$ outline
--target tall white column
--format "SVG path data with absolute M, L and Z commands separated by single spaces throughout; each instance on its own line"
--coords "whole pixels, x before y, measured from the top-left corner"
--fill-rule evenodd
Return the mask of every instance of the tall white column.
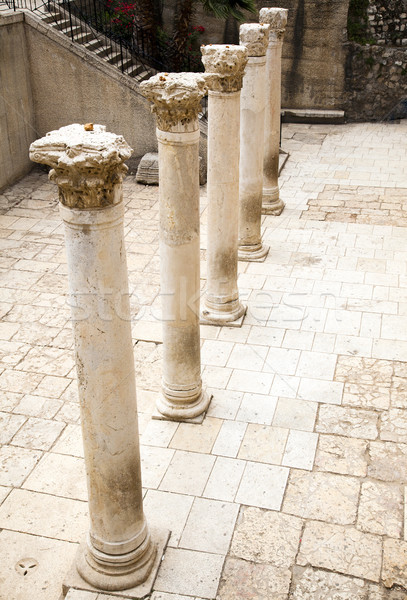
M 133 152 L 123 138 L 106 132 L 104 127 L 96 125 L 93 131 L 85 131 L 84 126 L 76 124 L 52 132 L 30 145 L 31 160 L 51 166 L 50 178 L 58 185 L 61 215 L 64 222 L 70 298 L 74 336 L 84 451 L 89 500 L 90 530 L 85 543 L 80 546 L 76 562 L 77 570 L 85 582 L 106 591 L 129 589 L 143 583 L 151 573 L 157 552 L 156 543 L 152 541 L 143 510 L 133 349 L 131 334 L 127 271 L 123 231 L 122 179 L 128 169 L 123 163 Z
M 269 34 L 269 26 L 262 24 L 242 24 L 240 28 L 240 44 L 246 47 L 248 51 L 248 60 L 245 71 L 241 96 L 240 151 L 239 200 L 239 239 L 238 256 L 239 260 L 252 261 L 259 261 L 264 260 L 270 248 L 262 244 L 261 233 L 263 176 L 265 99 L 266 83 L 266 56 Z
M 263 214 L 280 215 L 286 204 L 280 199 L 278 181 L 280 134 L 281 90 L 281 56 L 283 40 L 287 21 L 288 10 L 280 8 L 262 8 L 260 12 L 259 21 L 270 25 L 266 65 L 266 79 L 267 83 L 266 96 L 266 108 L 264 134 L 264 172 L 263 195 Z
M 157 403 L 157 409 L 164 418 L 180 421 L 202 419 L 210 400 L 202 388 L 200 354 L 199 304 L 200 290 L 200 223 L 199 200 L 199 132 L 198 114 L 200 110 L 200 101 L 207 91 L 204 75 L 192 73 L 157 74 L 141 85 L 141 91 L 153 104 L 153 110 L 157 117 L 157 134 L 159 150 L 160 245 L 162 313 L 163 323 L 163 374 L 162 393 Z
M 207 269 L 207 287 L 202 314 L 202 322 L 218 325 L 240 325 L 247 308 L 240 302 L 237 283 L 238 247 L 239 162 L 240 130 L 240 93 L 244 71 L 247 61 L 247 51 L 245 47 L 236 45 L 209 45 L 201 47 L 205 72 L 218 75 L 211 79 L 208 106 L 208 165 L 207 184 L 208 206 Z

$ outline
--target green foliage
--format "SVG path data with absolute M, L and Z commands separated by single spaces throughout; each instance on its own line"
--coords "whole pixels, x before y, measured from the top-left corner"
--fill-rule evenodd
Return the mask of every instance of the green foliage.
M 369 4 L 369 0 L 350 0 L 348 14 L 347 27 L 348 35 L 348 39 L 363 45 L 368 44 L 374 44 L 375 40 L 368 34 L 368 24 L 367 11 Z
M 233 17 L 242 23 L 245 19 L 245 14 L 241 11 L 247 11 L 252 13 L 256 12 L 255 0 L 200 0 L 206 12 L 213 15 L 218 18 L 222 19 L 226 19 L 229 17 Z

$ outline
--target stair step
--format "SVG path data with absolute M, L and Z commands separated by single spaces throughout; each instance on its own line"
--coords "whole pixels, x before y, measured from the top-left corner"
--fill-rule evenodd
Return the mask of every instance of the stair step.
M 58 21 L 62 18 L 59 12 L 48 14 L 50 13 L 44 13 L 44 17 L 42 19 L 45 23 L 52 24 L 56 23 Z
M 73 35 L 74 41 L 78 41 L 75 39 L 80 35 L 82 31 L 81 26 L 77 25 L 77 26 L 70 27 L 66 27 L 60 30 L 62 32 L 66 35 L 72 39 Z
M 152 74 L 149 72 L 144 70 L 134 78 L 141 82 L 150 78 Z
M 103 43 L 98 39 L 96 38 L 94 38 L 88 42 L 84 43 L 84 46 L 89 50 L 93 52 L 94 52 L 98 49 L 103 47 Z
M 59 30 L 64 30 L 71 27 L 70 26 L 71 24 L 69 19 L 63 18 L 61 18 L 56 21 L 53 22 L 52 25 L 55 28 Z
M 84 30 L 80 24 L 72 24 L 72 31 L 71 28 L 71 23 L 70 19 L 62 15 L 56 10 L 52 8 L 52 12 L 44 14 L 42 21 L 56 28 L 72 39 L 73 33 L 73 40 L 106 61 L 106 62 L 119 69 L 128 76 L 140 82 L 148 79 L 152 76 L 152 72 L 147 71 L 143 65 L 137 64 L 137 58 L 133 57 L 124 49 L 122 52 L 118 51 L 114 51 L 110 45 L 98 38 L 90 31 L 86 31 L 86 25 Z
M 114 52 L 114 50 L 105 61 L 109 63 L 109 64 L 116 65 L 121 63 L 121 59 L 124 58 L 122 53 L 119 51 Z
M 107 62 L 107 56 L 108 58 L 111 51 L 111 48 L 102 44 L 100 47 L 98 47 L 92 51 L 97 55 L 97 56 L 106 60 Z
M 122 72 L 127 72 L 127 69 L 130 69 L 134 64 L 133 59 L 130 57 L 128 57 L 124 56 L 122 61 L 119 66 Z
M 131 65 L 126 68 L 125 68 L 123 72 L 127 75 L 134 78 L 135 77 L 140 73 L 143 72 L 143 67 L 140 65 L 135 64 L 131 64 Z
M 75 37 L 74 41 L 80 44 L 84 45 L 89 42 L 93 39 L 93 35 L 91 32 L 83 31 L 79 30 L 81 31 L 79 33 L 75 35 Z

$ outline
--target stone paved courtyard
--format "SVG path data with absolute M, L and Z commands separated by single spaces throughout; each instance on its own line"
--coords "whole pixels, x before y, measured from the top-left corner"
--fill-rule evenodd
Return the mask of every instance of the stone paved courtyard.
M 315 125 L 284 125 L 282 146 L 290 155 L 279 181 L 286 208 L 280 217 L 264 216 L 264 239 L 271 249 L 265 263 L 239 263 L 241 297 L 248 302 L 249 310 L 242 328 L 201 327 L 203 378 L 214 397 L 202 426 L 151 420 L 160 383 L 161 347 L 158 240 L 158 189 L 137 185 L 133 176 L 125 180 L 127 258 L 131 288 L 145 508 L 150 525 L 169 528 L 173 532 L 150 600 L 401 600 L 407 598 L 407 527 L 406 523 L 407 437 L 407 121 L 393 124 Z M 43 171 L 36 170 L 0 195 L 1 252 L 0 455 L 0 600 L 58 600 L 79 541 L 87 530 L 87 499 L 80 430 L 62 227 L 57 208 L 56 189 Z M 206 197 L 202 187 L 202 290 L 205 285 Z M 114 600 L 114 595 L 70 591 L 66 600 Z

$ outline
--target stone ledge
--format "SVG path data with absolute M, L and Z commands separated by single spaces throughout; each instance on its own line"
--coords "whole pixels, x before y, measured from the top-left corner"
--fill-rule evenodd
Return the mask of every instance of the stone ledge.
M 0 27 L 3 26 L 25 21 L 24 20 L 24 16 L 22 12 L 15 12 L 11 10 L 13 9 L 5 10 L 4 9 L 4 13 L 2 8 L 0 8 Z
M 283 122 L 298 123 L 327 124 L 335 124 L 344 123 L 345 119 L 345 113 L 341 110 L 319 109 L 297 109 L 283 108 L 281 111 L 281 115 Z

